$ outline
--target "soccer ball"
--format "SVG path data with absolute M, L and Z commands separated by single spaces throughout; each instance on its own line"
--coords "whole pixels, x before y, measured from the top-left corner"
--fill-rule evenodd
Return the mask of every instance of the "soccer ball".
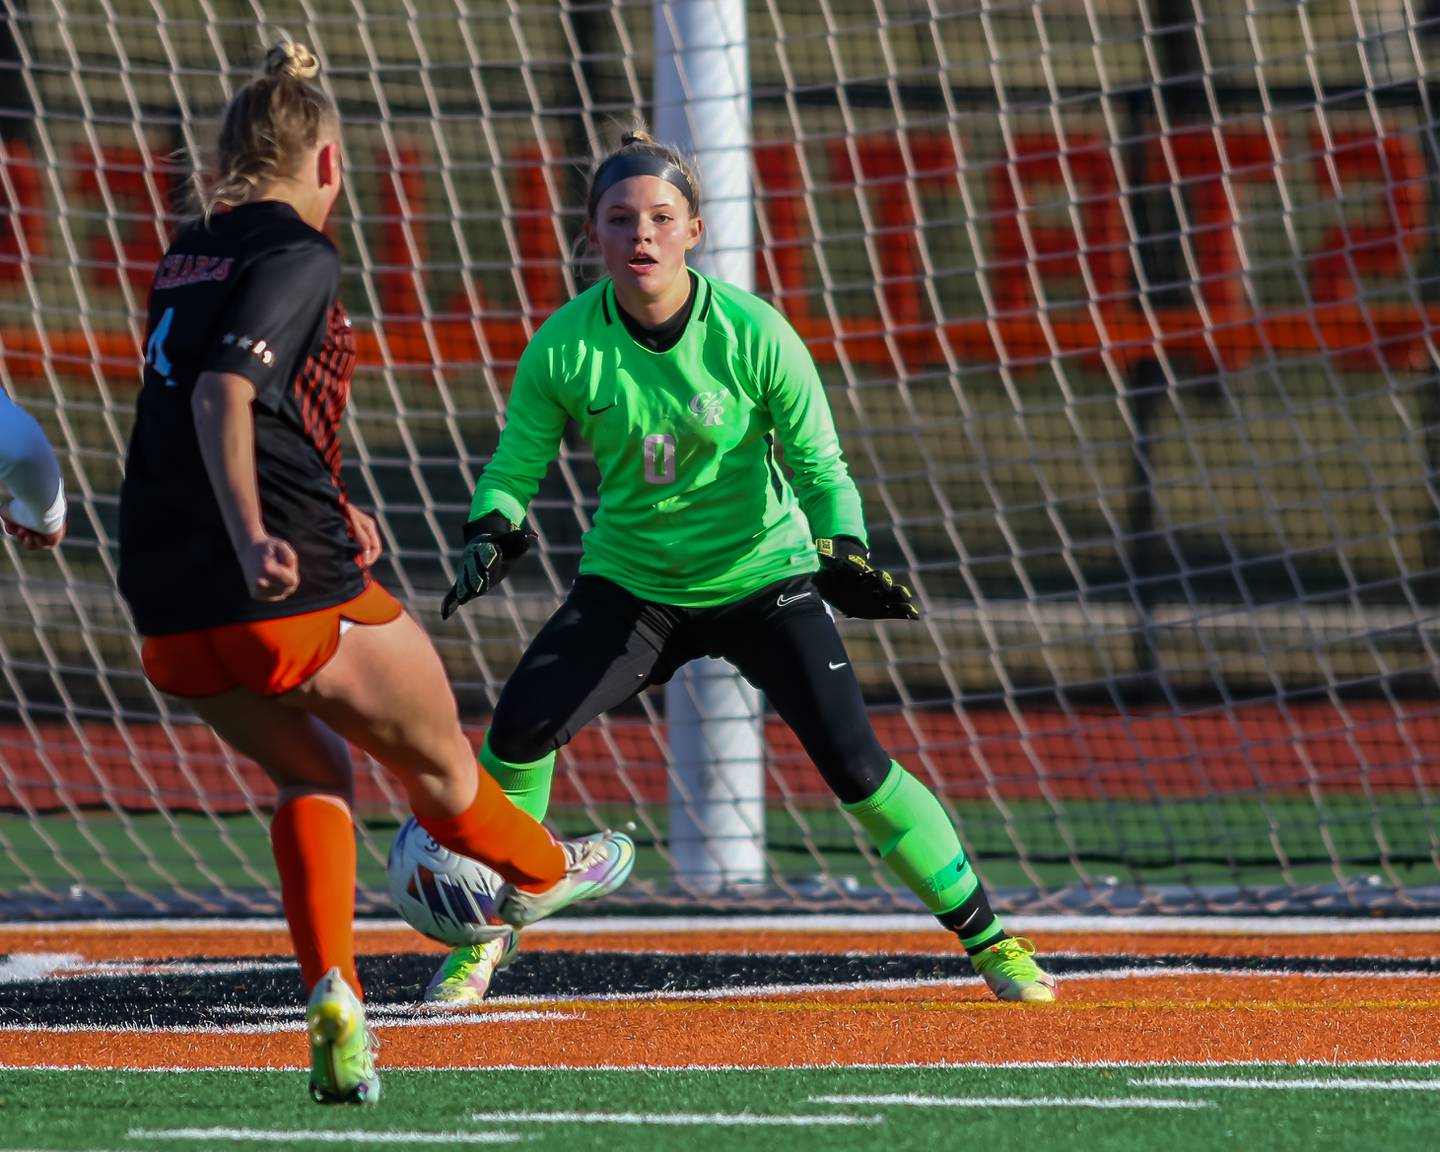
M 400 827 L 390 851 L 387 866 L 389 891 L 396 909 L 407 923 L 424 935 L 452 947 L 482 943 L 508 932 L 508 926 L 498 917 L 498 908 L 508 886 L 498 873 L 476 861 L 443 848 L 411 817 Z

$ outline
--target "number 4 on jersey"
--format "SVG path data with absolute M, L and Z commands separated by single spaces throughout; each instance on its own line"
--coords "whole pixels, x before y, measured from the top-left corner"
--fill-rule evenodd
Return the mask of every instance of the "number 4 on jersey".
M 175 310 L 172 306 L 165 311 L 152 333 L 146 345 L 146 362 L 153 366 L 157 373 L 164 377 L 166 386 L 174 388 L 175 382 L 170 376 L 172 365 L 165 353 L 163 345 L 169 334 Z

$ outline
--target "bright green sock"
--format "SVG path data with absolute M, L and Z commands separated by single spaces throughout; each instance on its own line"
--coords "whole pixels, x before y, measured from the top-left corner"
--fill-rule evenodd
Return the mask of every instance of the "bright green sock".
M 514 763 L 501 759 L 490 750 L 488 733 L 479 753 L 479 762 L 515 805 L 536 819 L 543 821 L 548 809 L 556 757 L 555 751 L 531 763 Z
M 889 773 L 877 792 L 860 802 L 842 805 L 862 826 L 891 870 L 923 901 L 928 909 L 938 916 L 964 904 L 980 886 L 947 813 L 932 792 L 894 760 Z

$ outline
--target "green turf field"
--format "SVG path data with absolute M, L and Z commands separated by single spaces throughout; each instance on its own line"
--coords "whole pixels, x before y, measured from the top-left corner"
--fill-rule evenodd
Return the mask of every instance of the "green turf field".
M 303 1072 L 0 1071 L 0 1149 L 163 1149 L 187 1152 L 218 1148 L 310 1149 L 343 1147 L 460 1148 L 503 1142 L 538 1148 L 652 1152 L 658 1147 L 745 1150 L 990 1149 L 994 1150 L 1083 1148 L 1086 1152 L 1186 1152 L 1241 1147 L 1277 1152 L 1356 1147 L 1402 1150 L 1434 1148 L 1440 1067 L 1173 1065 L 1120 1067 L 778 1070 L 770 1071 L 387 1071 L 378 1108 L 320 1108 L 304 1099 Z M 1154 1083 L 1167 1078 L 1232 1081 L 1198 1088 Z
M 1008 824 L 988 802 L 956 805 L 963 838 L 993 892 L 1101 883 L 1199 886 L 1329 884 L 1343 876 L 1382 885 L 1418 887 L 1440 883 L 1432 849 L 1434 814 L 1421 798 L 1395 793 L 1379 797 L 1328 795 L 1319 805 L 1305 796 L 1275 796 L 1261 806 L 1252 797 L 1188 799 L 1127 803 L 1068 800 L 1058 810 L 1037 799 L 1009 803 Z M 0 894 L 37 884 L 63 893 L 75 884 L 102 892 L 191 890 L 200 894 L 221 887 L 244 893 L 274 885 L 274 868 L 265 826 L 252 816 L 151 815 L 85 811 L 82 828 L 67 814 L 32 821 L 23 815 L 0 815 Z M 775 805 L 767 815 L 771 875 L 795 880 L 820 874 L 852 879 L 863 889 L 891 880 L 859 851 L 852 828 L 833 805 L 791 810 Z M 555 826 L 572 834 L 603 824 L 631 831 L 641 848 L 634 877 L 667 887 L 669 860 L 655 842 L 666 835 L 664 810 L 609 807 L 596 810 L 557 810 Z M 368 822 L 361 832 L 359 879 L 362 889 L 384 892 L 384 857 L 397 826 L 388 818 Z

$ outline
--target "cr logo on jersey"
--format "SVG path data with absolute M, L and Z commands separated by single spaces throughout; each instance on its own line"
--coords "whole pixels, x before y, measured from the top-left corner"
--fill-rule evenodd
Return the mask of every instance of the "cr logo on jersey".
M 700 419 L 703 426 L 716 426 L 722 424 L 724 395 L 726 394 L 722 391 L 696 393 L 692 398 L 689 405 L 691 412 Z

